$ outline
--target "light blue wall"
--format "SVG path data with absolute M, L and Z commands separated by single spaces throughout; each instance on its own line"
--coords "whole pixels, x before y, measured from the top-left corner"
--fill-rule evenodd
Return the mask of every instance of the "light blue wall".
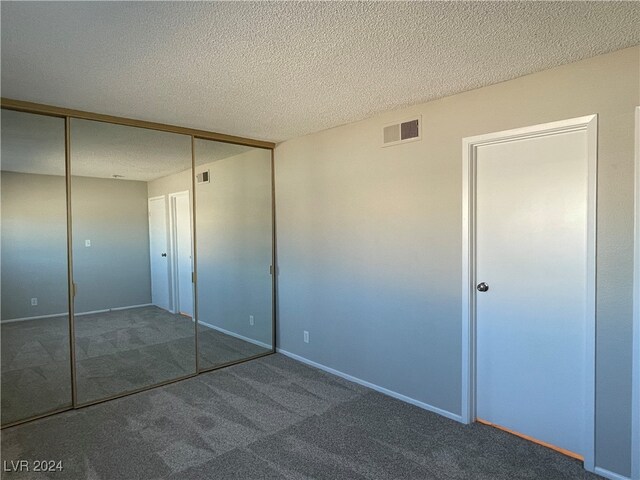
M 284 142 L 275 151 L 279 316 L 278 347 L 290 352 L 441 409 L 461 414 L 461 250 L 462 138 L 597 113 L 599 117 L 597 292 L 596 466 L 627 477 L 630 473 L 633 195 L 633 135 L 634 107 L 640 103 L 640 47 L 634 47 L 440 100 L 384 114 L 377 117 Z M 383 125 L 411 118 L 422 114 L 423 140 L 386 148 L 381 147 Z M 310 331 L 310 344 L 303 343 L 303 330 Z
M 2 211 L 1 234 L 1 274 L 2 321 L 68 312 L 67 258 L 66 182 L 63 176 L 1 172 L 1 207 Z M 31 306 L 31 298 L 38 298 L 38 306 Z
M 73 261 L 74 281 L 77 285 L 75 304 L 75 313 L 146 304 L 151 303 L 147 182 L 81 177 L 72 177 L 73 247 Z M 87 239 L 91 241 L 91 247 L 84 247 Z
M 76 313 L 151 303 L 148 226 L 147 183 L 143 182 L 81 177 L 72 177 L 74 280 L 78 287 L 75 306 Z M 67 280 L 67 243 L 66 184 L 63 176 L 2 172 L 2 320 L 63 313 L 68 311 Z M 38 306 L 31 306 L 30 301 L 34 297 L 38 298 Z M 91 247 L 84 247 L 87 239 L 91 240 Z
M 220 154 L 218 142 L 198 140 L 196 144 L 196 174 L 209 169 L 211 177 L 210 183 L 197 185 L 196 205 L 198 261 L 199 320 L 261 344 L 272 345 L 272 278 L 269 272 L 272 252 L 271 177 L 271 151 L 263 149 L 254 149 L 210 162 Z M 148 193 L 150 197 L 191 190 L 191 169 L 149 182 Z M 254 315 L 254 325 L 249 325 L 249 315 Z
M 272 343 L 272 279 L 269 270 L 272 260 L 271 170 L 271 150 L 255 149 L 242 154 L 207 163 L 207 147 L 215 149 L 215 143 L 201 140 L 196 143 L 196 174 L 206 169 L 210 171 L 210 183 L 196 184 L 196 218 L 198 285 L 198 320 L 270 347 Z M 249 324 L 249 315 L 254 315 L 254 325 Z

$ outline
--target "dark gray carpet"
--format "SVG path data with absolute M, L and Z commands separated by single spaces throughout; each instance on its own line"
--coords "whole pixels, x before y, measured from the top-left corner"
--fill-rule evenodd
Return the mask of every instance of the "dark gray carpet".
M 276 354 L 138 394 L 3 430 L 1 441 L 3 460 L 34 459 L 63 460 L 63 472 L 44 474 L 2 472 L 2 478 L 127 480 L 158 479 L 184 480 L 195 479 L 456 479 L 490 480 L 509 479 L 595 479 L 600 477 L 586 473 L 579 462 L 551 450 L 490 427 L 477 424 L 466 426 L 322 372 Z
M 237 361 L 260 354 L 268 353 L 271 349 L 266 348 L 223 333 L 200 324 L 198 334 L 200 359 L 199 366 L 201 370 L 210 368 Z
M 194 324 L 190 318 L 174 314 L 153 306 L 79 316 L 75 320 L 78 399 L 79 403 L 89 402 L 145 387 L 190 374 L 195 372 L 195 355 Z M 2 324 L 2 391 L 1 400 L 3 424 L 62 408 L 71 404 L 68 322 L 65 316 Z M 200 325 L 199 334 L 201 369 L 243 359 L 269 350 Z

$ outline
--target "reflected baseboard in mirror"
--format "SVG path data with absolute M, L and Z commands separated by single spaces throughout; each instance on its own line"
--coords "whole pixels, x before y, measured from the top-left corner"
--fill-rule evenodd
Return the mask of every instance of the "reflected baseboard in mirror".
M 247 337 L 243 337 L 235 333 L 203 322 L 199 322 L 199 345 L 200 365 L 202 369 L 206 369 L 217 366 L 223 365 L 259 355 L 271 352 L 272 348 L 270 345 Z

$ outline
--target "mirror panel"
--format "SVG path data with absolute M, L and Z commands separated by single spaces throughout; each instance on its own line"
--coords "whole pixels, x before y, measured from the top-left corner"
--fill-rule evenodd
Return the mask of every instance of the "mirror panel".
M 271 150 L 198 139 L 194 140 L 196 171 L 192 172 L 191 136 L 89 120 L 70 118 L 70 176 L 71 224 L 67 225 L 67 187 L 65 159 L 65 118 L 2 109 L 1 216 L 1 248 L 2 426 L 72 407 L 71 345 L 75 346 L 76 406 L 89 404 L 272 352 L 274 331 L 272 273 L 273 231 Z M 72 239 L 74 338 L 70 339 L 67 238 Z M 197 201 L 197 251 L 194 255 L 193 201 Z M 195 257 L 198 261 L 198 303 L 192 278 Z
M 1 272 L 1 421 L 4 425 L 72 406 L 68 301 L 67 236 L 67 209 L 65 167 L 65 119 L 2 109 L 1 114 L 1 143 L 2 157 L 0 177 L 1 205 L 1 248 L 0 252 Z
M 197 139 L 194 144 L 195 158 L 196 191 L 197 305 L 199 355 L 199 368 L 205 370 L 273 351 L 273 299 L 271 267 L 273 238 L 272 217 L 271 150 Z
M 73 277 L 76 288 L 74 303 L 77 392 L 78 405 L 93 402 L 158 384 L 195 373 L 195 325 L 192 317 L 193 303 L 191 276 L 191 232 L 189 190 L 191 175 L 191 138 L 184 135 L 86 120 L 71 119 L 71 188 L 73 255 Z

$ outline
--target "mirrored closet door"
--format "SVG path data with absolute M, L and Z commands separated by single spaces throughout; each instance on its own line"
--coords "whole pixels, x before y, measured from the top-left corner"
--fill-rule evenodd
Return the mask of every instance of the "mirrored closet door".
M 103 116 L 45 106 L 21 105 L 3 100 L 1 123 L 1 313 L 1 422 L 4 427 L 68 409 L 89 405 L 274 352 L 274 259 L 272 144 L 200 131 L 123 119 L 105 122 Z M 204 139 L 199 136 L 260 145 L 264 148 Z
M 199 369 L 204 370 L 218 367 L 271 352 L 273 347 L 273 294 L 272 285 L 273 231 L 271 150 L 199 139 L 194 142 L 195 168 L 196 218 L 197 302 Z
M 1 423 L 5 425 L 69 407 L 72 403 L 67 252 L 67 208 L 65 166 L 65 119 L 2 109 L 1 115 L 1 249 L 0 253 L 1 271 Z
M 80 405 L 143 389 L 195 373 L 195 325 L 193 313 L 191 204 L 189 194 L 191 183 L 191 137 L 172 133 L 74 118 L 71 122 L 71 185 L 75 342 L 77 401 Z

